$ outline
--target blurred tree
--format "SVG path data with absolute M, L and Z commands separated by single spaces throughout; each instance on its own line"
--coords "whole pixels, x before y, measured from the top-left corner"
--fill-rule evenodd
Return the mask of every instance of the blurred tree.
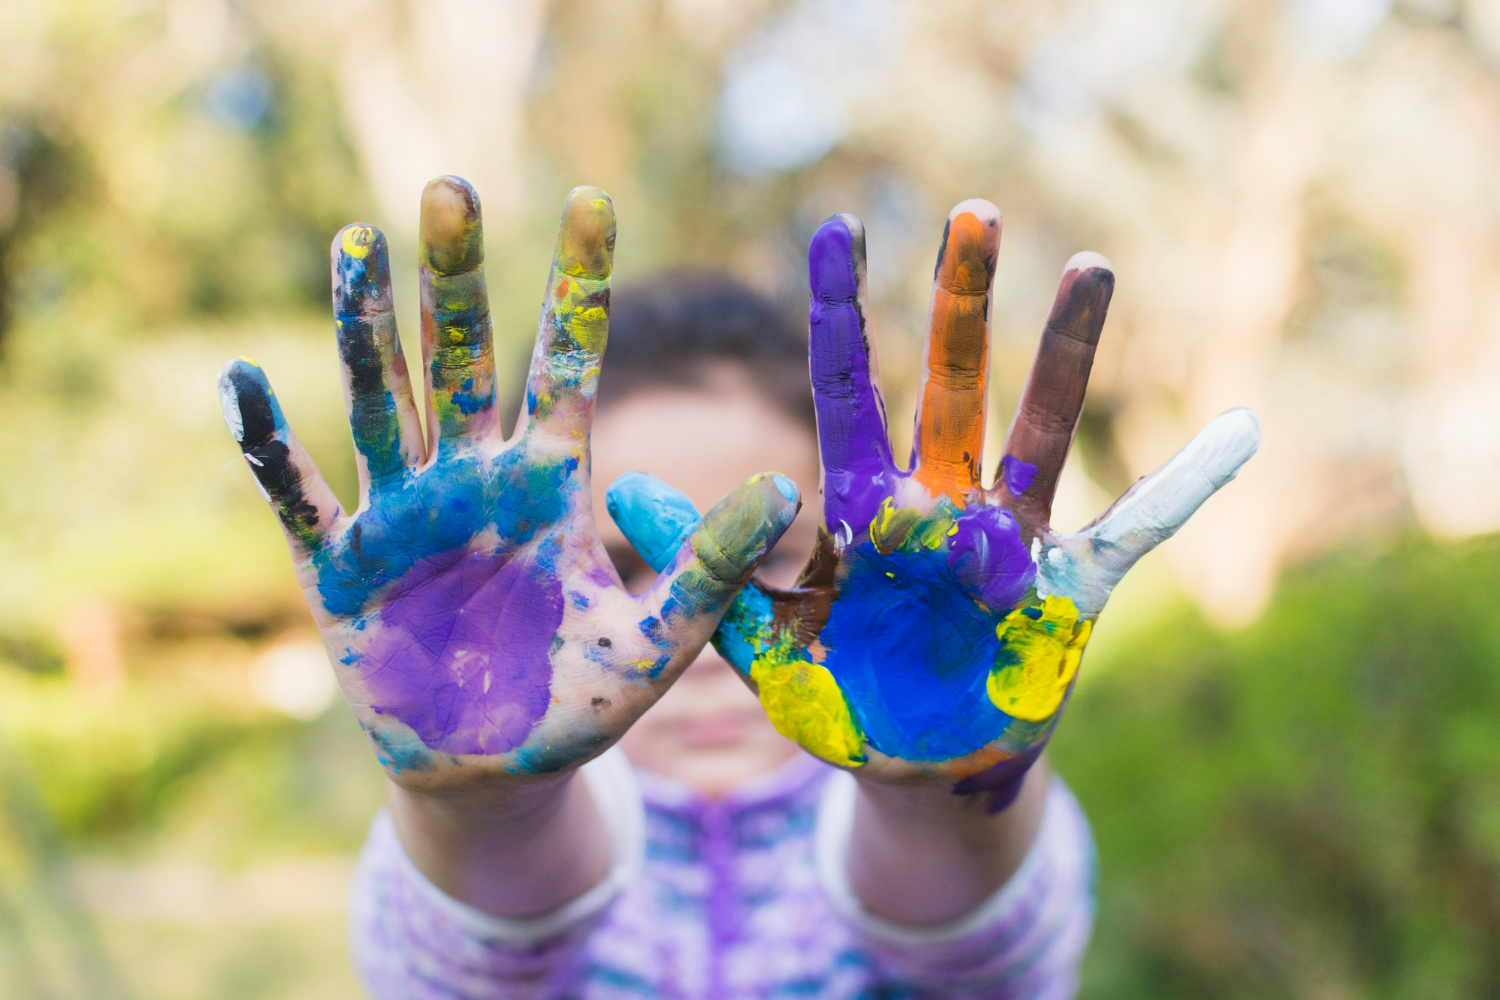
M 1323 997 L 1500 998 L 1500 785 L 1500 621 L 1488 610 L 1500 585 L 1500 540 L 1489 538 L 1450 549 L 1415 541 L 1382 556 L 1344 556 L 1290 576 L 1262 619 L 1239 635 L 1224 636 L 1189 616 L 1144 638 L 1084 684 L 1054 746 L 1057 764 L 1087 807 L 1098 837 L 1102 875 L 1096 942 L 1087 961 L 1088 997 L 1319 998 Z

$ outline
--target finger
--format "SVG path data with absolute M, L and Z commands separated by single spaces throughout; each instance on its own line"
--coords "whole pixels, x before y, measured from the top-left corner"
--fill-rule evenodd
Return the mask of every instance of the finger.
M 983 439 L 990 295 L 1002 224 L 1000 211 L 988 201 L 973 199 L 958 204 L 949 215 L 936 266 L 917 415 L 913 477 L 933 492 L 945 494 L 962 505 L 965 496 L 979 484 Z
M 424 361 L 427 367 L 429 453 L 435 453 L 442 441 L 457 442 L 490 433 L 495 425 L 495 376 L 490 314 L 483 272 L 483 234 L 479 199 L 473 188 L 459 177 L 447 176 L 430 181 L 424 190 L 421 203 L 420 240 L 421 323 Z
M 652 570 L 659 573 L 665 569 L 700 519 L 700 514 L 686 494 L 645 473 L 630 471 L 617 478 L 609 487 L 606 494 L 606 509 L 629 543 Z
M 652 569 L 661 572 L 668 567 L 702 517 L 685 494 L 647 474 L 632 471 L 617 478 L 606 493 L 606 506 L 612 518 L 635 550 Z M 757 641 L 763 637 L 773 614 L 771 597 L 752 580 L 739 590 L 712 638 L 716 648 L 727 661 L 748 678 L 751 671 Z
M 528 434 L 544 433 L 561 435 L 575 447 L 588 436 L 601 357 L 606 347 L 609 297 L 616 228 L 615 212 L 607 194 L 597 187 L 575 187 L 563 207 L 549 283 L 527 384 L 526 411 Z
M 275 509 L 294 548 L 316 549 L 341 513 L 337 499 L 319 473 L 313 461 L 289 429 L 278 402 L 261 367 L 247 358 L 238 358 L 225 365 L 218 383 L 224 420 L 241 449 L 262 492 Z
M 1038 587 L 1045 592 L 1070 595 L 1085 612 L 1098 612 L 1109 592 L 1141 557 L 1172 536 L 1210 496 L 1231 480 L 1258 449 L 1261 433 L 1259 421 L 1249 409 L 1235 409 L 1222 414 L 1203 428 L 1189 444 L 1158 469 L 1142 478 L 1087 529 L 1059 541 L 1057 553 L 1045 553 L 1040 561 Z
M 669 633 L 688 643 L 707 641 L 728 605 L 764 557 L 790 525 L 801 505 L 796 485 L 784 476 L 767 473 L 755 476 L 729 493 L 693 527 L 643 598 L 658 619 L 666 624 Z
M 1079 420 L 1092 363 L 1114 286 L 1114 275 L 1109 261 L 1097 253 L 1085 252 L 1074 255 L 1067 263 L 1026 384 L 1024 388 L 1003 449 L 1001 479 L 1014 500 L 1010 505 L 1032 536 L 1049 521 L 1052 499 Z
M 357 451 L 362 498 L 367 497 L 371 486 L 392 479 L 422 460 L 424 449 L 410 378 L 397 330 L 393 307 L 387 246 L 383 234 L 371 225 L 350 225 L 336 236 L 332 245 L 333 303 L 351 427 Z
M 828 218 L 814 235 L 809 248 L 808 261 L 811 296 L 809 354 L 822 464 L 824 525 L 837 532 L 843 525 L 862 530 L 874 517 L 887 489 L 887 473 L 894 471 L 883 403 L 879 392 L 873 345 L 865 334 L 865 244 L 862 223 L 852 215 L 844 214 Z

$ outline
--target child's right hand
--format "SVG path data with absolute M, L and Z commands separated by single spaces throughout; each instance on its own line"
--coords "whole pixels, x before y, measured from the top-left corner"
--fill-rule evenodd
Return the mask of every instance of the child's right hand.
M 338 341 L 360 470 L 360 509 L 345 513 L 290 430 L 263 371 L 248 359 L 231 360 L 219 379 L 224 415 L 259 484 L 281 519 L 303 588 L 349 702 L 393 780 L 411 790 L 461 789 L 574 768 L 613 744 L 696 656 L 741 584 L 793 519 L 799 506 L 795 486 L 780 475 L 758 475 L 728 495 L 682 544 L 651 588 L 637 598 L 623 589 L 595 529 L 589 492 L 589 433 L 600 359 L 605 347 L 615 225 L 612 203 L 598 188 L 576 188 L 565 204 L 519 431 L 504 441 L 495 414 L 494 369 L 478 198 L 463 180 L 440 177 L 424 191 L 421 224 L 421 317 L 427 391 L 427 438 L 424 442 L 394 320 L 385 241 L 372 226 L 350 225 L 335 238 L 332 254 Z

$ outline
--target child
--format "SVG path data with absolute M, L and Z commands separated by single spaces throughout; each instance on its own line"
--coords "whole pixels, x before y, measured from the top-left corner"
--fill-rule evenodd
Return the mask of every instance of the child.
M 345 515 L 294 439 L 258 367 L 231 361 L 221 381 L 227 421 L 279 515 L 345 692 L 391 778 L 389 811 L 377 819 L 357 874 L 351 931 L 361 972 L 375 997 L 1071 996 L 1091 917 L 1092 844 L 1077 804 L 1040 758 L 1099 608 L 1128 565 L 1171 532 L 1252 454 L 1259 432 L 1249 414 L 1228 414 L 1077 537 L 1052 534 L 1045 517 L 1074 425 L 1114 278 L 1097 255 L 1070 262 L 993 491 L 978 478 L 988 307 L 1000 217 L 986 202 L 965 202 L 952 213 L 940 252 L 913 471 L 895 469 L 862 326 L 863 244 L 857 221 L 839 216 L 821 228 L 811 248 L 813 396 L 807 389 L 806 342 L 754 294 L 723 279 L 671 277 L 608 309 L 614 212 L 601 191 L 579 188 L 566 204 L 521 422 L 507 442 L 498 433 L 477 198 L 463 181 L 443 177 L 424 192 L 422 227 L 423 342 L 429 394 L 425 442 L 394 329 L 383 239 L 371 227 L 349 226 L 334 242 L 335 312 L 361 474 L 361 509 Z M 604 483 L 637 468 L 659 473 L 686 494 L 639 474 L 621 477 L 606 499 L 619 529 L 592 524 Z M 822 454 L 822 517 L 792 518 Z

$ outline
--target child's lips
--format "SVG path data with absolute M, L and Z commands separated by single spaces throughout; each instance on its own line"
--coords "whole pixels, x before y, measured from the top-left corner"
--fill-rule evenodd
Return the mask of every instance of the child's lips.
M 700 749 L 720 748 L 743 742 L 755 721 L 753 714 L 742 712 L 730 712 L 701 716 L 684 720 L 679 725 L 679 735 L 682 742 L 691 748 Z

